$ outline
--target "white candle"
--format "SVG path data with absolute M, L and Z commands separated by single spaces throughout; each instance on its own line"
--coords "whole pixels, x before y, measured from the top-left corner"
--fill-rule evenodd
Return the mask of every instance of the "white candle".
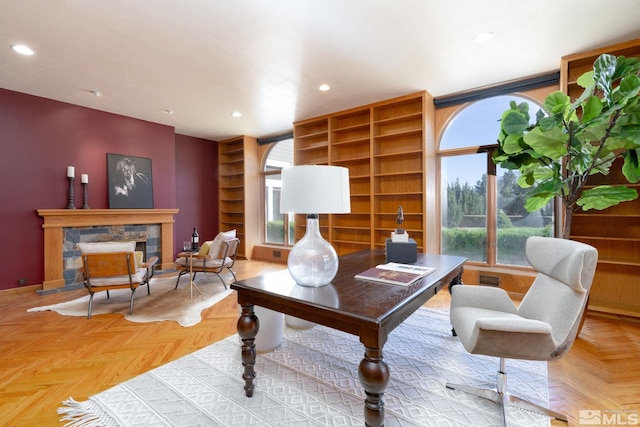
M 75 169 L 73 166 L 68 166 L 67 169 L 67 176 L 68 178 L 72 178 L 74 177 Z
M 88 174 L 82 174 L 81 177 L 81 183 L 85 184 L 88 183 Z

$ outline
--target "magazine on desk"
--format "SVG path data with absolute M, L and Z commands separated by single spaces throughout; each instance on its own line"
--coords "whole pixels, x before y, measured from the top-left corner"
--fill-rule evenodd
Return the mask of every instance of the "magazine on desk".
M 407 286 L 435 271 L 435 268 L 430 267 L 405 264 L 390 262 L 391 263 L 381 264 L 355 275 L 355 278 L 391 284 Z

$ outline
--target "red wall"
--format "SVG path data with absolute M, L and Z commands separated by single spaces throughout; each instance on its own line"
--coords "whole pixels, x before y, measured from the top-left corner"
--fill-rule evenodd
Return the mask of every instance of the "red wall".
M 108 113 L 11 91 L 0 89 L 0 176 L 3 184 L 0 188 L 0 244 L 2 259 L 0 266 L 0 289 L 18 287 L 18 279 L 25 278 L 28 285 L 43 283 L 43 241 L 42 218 L 37 215 L 36 209 L 66 209 L 68 198 L 67 165 L 75 166 L 75 207 L 82 208 L 81 173 L 89 174 L 88 201 L 90 208 L 108 208 L 106 152 L 151 158 L 152 162 L 154 202 L 154 208 L 177 208 L 182 210 L 176 217 L 176 232 L 182 233 L 182 229 L 202 224 L 212 218 L 211 212 L 217 212 L 217 184 L 207 176 L 217 176 L 217 158 L 208 157 L 217 152 L 217 144 L 204 140 L 176 135 L 172 127 Z M 176 176 L 181 176 L 181 187 L 196 188 L 211 192 L 206 204 L 180 195 L 180 204 L 176 199 Z M 194 170 L 176 173 L 178 150 L 181 158 Z M 183 224 L 182 207 L 188 212 Z M 186 143 L 178 149 L 176 139 Z M 176 240 L 182 241 L 182 235 L 177 233 Z M 206 163 L 206 171 L 197 170 Z M 213 232 L 211 225 L 207 225 L 207 232 Z M 197 211 L 188 213 L 194 207 L 198 207 Z M 216 208 L 209 205 L 211 199 Z M 195 157 L 198 163 L 191 162 Z
M 174 248 L 176 252 L 182 250 L 182 242 L 190 239 L 194 226 L 197 227 L 201 242 L 213 239 L 218 231 L 218 151 L 217 144 L 210 141 L 176 134 L 176 145 L 175 159 L 176 167 L 176 198 L 180 211 L 179 215 L 180 221 L 176 221 L 174 232 L 175 244 Z

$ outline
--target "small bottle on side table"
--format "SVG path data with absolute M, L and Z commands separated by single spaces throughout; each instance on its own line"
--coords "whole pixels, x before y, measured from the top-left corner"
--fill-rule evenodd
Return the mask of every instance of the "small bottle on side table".
M 191 239 L 191 250 L 196 251 L 194 250 L 198 250 L 199 246 L 199 237 L 196 226 L 194 228 Z

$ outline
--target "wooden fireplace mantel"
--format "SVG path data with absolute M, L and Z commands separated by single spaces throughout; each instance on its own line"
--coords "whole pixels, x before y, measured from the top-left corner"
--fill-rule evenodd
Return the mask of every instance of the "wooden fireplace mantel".
M 63 228 L 84 227 L 107 225 L 155 224 L 161 224 L 161 258 L 158 263 L 158 269 L 173 268 L 173 233 L 174 215 L 178 213 L 179 209 L 80 209 L 76 210 L 68 209 L 38 209 L 37 214 L 45 219 L 42 226 L 44 230 L 44 273 L 43 290 L 63 287 L 65 283 L 63 276 Z

